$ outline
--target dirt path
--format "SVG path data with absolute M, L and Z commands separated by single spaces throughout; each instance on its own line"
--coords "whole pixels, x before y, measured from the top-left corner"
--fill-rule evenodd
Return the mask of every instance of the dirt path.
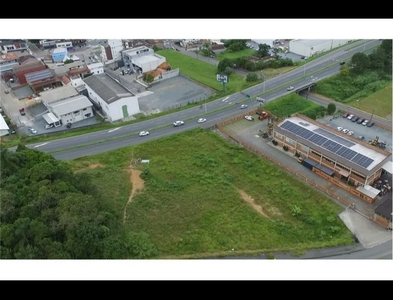
M 132 163 L 127 170 L 130 174 L 130 181 L 132 185 L 132 190 L 124 209 L 123 216 L 123 224 L 125 223 L 128 204 L 131 203 L 133 196 L 138 192 L 143 189 L 144 185 L 144 181 L 140 178 L 141 170 L 135 169 L 132 168 Z
M 245 192 L 241 190 L 238 189 L 239 194 L 242 196 L 243 200 L 250 204 L 251 205 L 253 209 L 255 209 L 258 213 L 267 218 L 269 218 L 269 216 L 265 213 L 260 205 L 256 204 L 254 199 L 249 195 Z

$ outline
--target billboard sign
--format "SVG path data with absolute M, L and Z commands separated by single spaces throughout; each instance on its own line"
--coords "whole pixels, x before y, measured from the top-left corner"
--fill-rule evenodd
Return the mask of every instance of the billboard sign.
M 217 81 L 220 82 L 224 83 L 228 83 L 228 75 L 224 74 L 217 74 Z

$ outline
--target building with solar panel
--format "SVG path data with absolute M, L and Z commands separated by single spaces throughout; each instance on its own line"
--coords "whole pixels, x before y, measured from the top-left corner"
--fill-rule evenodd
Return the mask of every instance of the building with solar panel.
M 277 146 L 285 148 L 291 153 L 300 155 L 304 166 L 341 187 L 348 189 L 353 188 L 352 193 L 356 195 L 370 203 L 374 202 L 377 196 L 380 191 L 371 185 L 381 177 L 384 165 L 391 160 L 391 153 L 379 148 L 332 129 L 331 127 L 319 123 L 309 118 L 299 114 L 296 114 L 276 125 L 273 129 L 273 139 L 278 142 Z
M 61 80 L 57 77 L 53 70 L 48 69 L 44 69 L 42 70 L 24 74 L 26 81 L 26 82 L 36 94 L 47 89 L 49 89 L 62 86 Z

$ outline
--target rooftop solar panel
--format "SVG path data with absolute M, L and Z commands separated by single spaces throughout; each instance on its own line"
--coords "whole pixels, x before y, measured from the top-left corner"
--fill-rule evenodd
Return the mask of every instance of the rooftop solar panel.
M 326 141 L 324 144 L 321 145 L 321 146 L 326 149 L 330 151 L 335 153 L 338 149 L 342 147 L 343 146 L 331 140 Z
M 340 156 L 349 160 L 351 160 L 357 153 L 357 152 L 350 149 L 344 146 L 337 151 L 336 150 L 336 154 Z
M 316 144 L 317 145 L 321 145 L 327 141 L 328 139 L 318 134 L 313 134 L 308 140 Z
M 340 136 L 330 132 L 321 128 L 319 128 L 313 131 L 316 132 L 332 140 L 345 146 L 350 147 L 355 145 L 355 143 Z

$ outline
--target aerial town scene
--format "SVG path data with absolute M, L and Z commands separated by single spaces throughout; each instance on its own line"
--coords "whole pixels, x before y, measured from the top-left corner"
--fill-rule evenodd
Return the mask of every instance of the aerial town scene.
M 1 259 L 181 259 L 336 259 L 392 258 L 392 40 L 383 39 L 45 39 L 0 39 L 1 103 L 0 131 L 1 135 L 1 225 L 0 250 Z

